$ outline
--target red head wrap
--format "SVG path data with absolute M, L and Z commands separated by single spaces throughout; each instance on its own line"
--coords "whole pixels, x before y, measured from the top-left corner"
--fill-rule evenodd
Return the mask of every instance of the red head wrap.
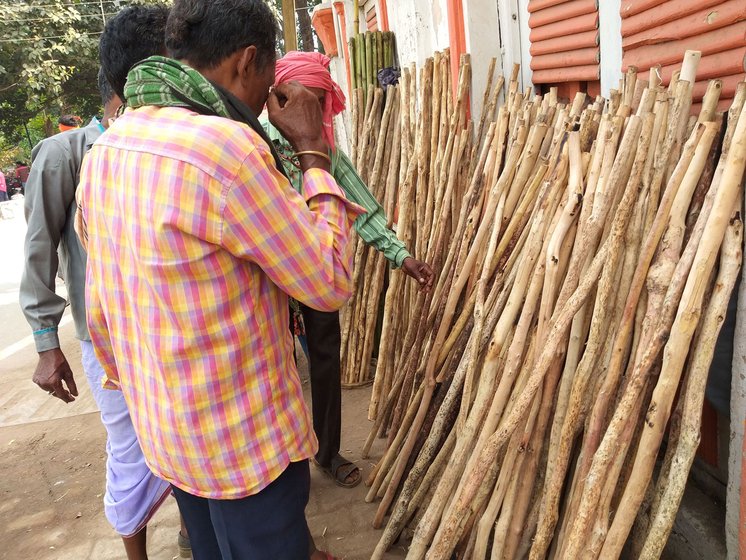
M 320 88 L 327 92 L 324 99 L 323 114 L 324 137 L 330 147 L 334 150 L 333 117 L 344 110 L 346 100 L 341 88 L 332 78 L 329 70 L 330 58 L 318 52 L 309 52 L 291 51 L 279 60 L 276 65 L 275 86 L 292 81 L 297 81 L 306 87 Z

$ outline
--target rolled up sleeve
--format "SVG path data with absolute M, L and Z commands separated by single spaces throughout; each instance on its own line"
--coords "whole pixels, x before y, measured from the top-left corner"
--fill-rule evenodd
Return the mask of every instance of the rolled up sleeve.
M 287 294 L 310 307 L 324 311 L 339 309 L 352 294 L 352 259 L 347 247 L 353 222 L 360 215 L 366 213 L 363 208 L 347 200 L 331 175 L 321 169 L 311 169 L 304 174 L 302 196 L 294 190 L 286 178 L 274 167 L 269 150 L 257 146 L 245 159 L 238 177 L 227 193 L 223 209 L 222 245 L 234 255 L 254 262 Z

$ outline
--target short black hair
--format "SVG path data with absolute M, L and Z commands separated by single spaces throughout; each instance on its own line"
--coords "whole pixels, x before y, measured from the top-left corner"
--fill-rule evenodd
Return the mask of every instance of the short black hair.
M 58 120 L 59 124 L 67 126 L 76 127 L 80 125 L 82 121 L 78 116 L 70 114 L 61 115 Z
M 278 29 L 278 24 L 272 12 L 264 0 L 175 0 L 169 16 L 166 31 L 166 45 L 172 57 L 181 60 L 186 60 L 197 69 L 209 69 L 215 67 L 228 57 L 240 49 L 254 45 L 257 50 L 257 65 L 262 68 L 275 60 L 275 46 Z
M 113 98 L 115 94 L 104 73 L 103 68 L 99 68 L 98 77 L 98 86 L 102 101 L 102 104 L 105 105 L 110 102 Z
M 108 21 L 99 42 L 100 63 L 106 79 L 118 96 L 124 100 L 124 89 L 129 71 L 137 63 L 151 56 L 166 54 L 165 39 L 165 32 L 169 9 L 166 5 L 157 4 L 153 5 L 136 5 L 125 8 Z

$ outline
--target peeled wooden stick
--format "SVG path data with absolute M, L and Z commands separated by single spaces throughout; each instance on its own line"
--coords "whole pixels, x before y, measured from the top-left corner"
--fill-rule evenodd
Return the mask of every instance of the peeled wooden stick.
M 483 474 L 507 440 L 525 412 L 553 362 L 562 340 L 566 338 L 566 331 L 573 317 L 586 300 L 597 281 L 602 267 L 602 261 L 606 260 L 616 240 L 624 235 L 624 229 L 632 207 L 630 199 L 635 197 L 634 189 L 626 188 L 620 207 L 628 210 L 616 212 L 612 233 L 596 254 L 574 293 L 561 308 L 557 310 L 543 351 L 540 356 L 524 391 L 517 397 L 515 406 L 503 420 L 502 425 L 486 442 L 481 451 L 477 462 L 468 479 L 464 480 L 450 515 L 442 521 L 441 539 L 433 543 L 431 550 L 432 558 L 446 558 L 452 549 L 454 539 L 457 538 L 457 524 L 456 519 L 460 518 L 482 480 Z
M 411 432 L 405 442 L 393 473 L 392 480 L 380 505 L 373 526 L 380 527 L 391 503 L 402 477 L 410 455 L 415 445 L 416 435 L 422 426 L 435 389 L 435 371 L 426 369 L 424 382 L 425 386 L 423 396 L 417 413 L 413 421 Z M 428 259 L 437 267 L 440 263 L 440 255 L 445 243 L 445 231 L 442 227 L 434 246 L 428 255 L 435 258 Z M 425 300 L 422 309 L 424 317 L 433 297 L 432 292 L 425 296 Z M 413 355 L 416 355 L 418 350 L 421 346 L 415 343 Z M 443 220 L 439 220 L 437 224 L 442 225 Z M 421 340 L 419 336 L 418 341 L 421 345 Z M 419 331 L 421 336 L 423 331 Z
M 595 457 L 591 470 L 588 475 L 582 502 L 571 537 L 569 549 L 575 551 L 584 538 L 582 529 L 587 515 L 593 511 L 593 501 L 598 494 L 599 484 L 608 486 L 609 473 L 608 464 L 620 455 L 619 446 L 626 450 L 627 435 L 621 435 L 629 423 L 629 418 L 635 417 L 634 406 L 639 400 L 638 396 L 647 378 L 646 373 L 653 365 L 668 332 L 679 301 L 697 248 L 697 240 L 692 236 L 677 267 L 659 315 L 659 323 L 648 347 L 630 375 L 630 380 L 605 437 Z M 611 446 L 614 446 L 614 451 L 610 453 Z
M 698 122 L 708 122 L 714 120 L 717 110 L 717 106 L 722 90 L 722 80 L 711 80 L 708 85 L 707 89 L 702 101 L 702 106 L 698 118 Z
M 669 225 L 661 241 L 657 257 L 650 269 L 648 276 L 648 284 L 647 317 L 643 324 L 640 347 L 648 347 L 653 331 L 652 327 L 661 313 L 664 297 L 671 282 L 681 249 L 684 237 L 684 223 L 686 214 L 693 192 L 708 156 L 711 144 L 717 131 L 716 123 L 705 123 L 704 131 L 683 181 L 679 188 L 670 214 Z M 607 472 L 607 479 L 595 518 L 593 546 L 597 546 L 596 553 L 600 550 L 607 533 L 612 500 L 619 476 L 623 469 L 629 441 L 635 433 L 636 423 L 628 419 L 622 438 L 623 442 L 617 452 L 611 468 Z M 638 398 L 638 407 L 629 414 L 629 418 L 637 418 L 641 415 L 642 401 Z M 586 458 L 595 450 L 595 442 L 591 439 Z M 584 462 L 579 471 L 581 476 L 587 471 Z
M 441 345 L 445 339 L 450 327 L 454 312 L 460 296 L 468 280 L 480 249 L 487 238 L 489 231 L 489 223 L 482 221 L 465 263 L 461 269 L 458 277 L 448 296 L 443 319 L 438 330 L 433 346 L 433 350 L 427 364 L 426 375 L 432 375 L 436 367 Z M 489 198 L 487 214 L 490 215 L 494 213 L 498 203 L 497 192 L 504 188 L 504 184 L 499 181 L 492 188 L 492 194 Z M 517 156 L 501 178 L 501 181 L 507 182 L 512 175 Z
M 365 273 L 362 279 L 364 293 L 364 297 L 356 303 L 363 315 L 360 322 L 363 326 L 362 338 L 357 342 L 361 349 L 361 353 L 356 364 L 358 373 L 356 384 L 368 381 L 370 373 L 370 363 L 375 326 L 378 316 L 378 304 L 383 284 L 383 274 L 385 270 L 385 260 L 382 255 L 377 252 L 369 255 Z M 391 145 L 395 143 L 394 139 L 396 126 L 390 123 L 396 119 L 398 110 L 398 96 L 394 88 L 389 95 L 384 113 L 377 147 L 376 160 L 372 175 L 373 185 L 382 184 L 382 188 L 376 192 L 381 200 L 380 192 L 385 193 L 389 182 L 383 172 L 384 167 L 388 172 L 388 167 L 384 162 L 382 146 L 387 146 L 389 154 Z
M 419 101 L 420 117 L 418 123 L 417 177 L 418 187 L 416 194 L 417 219 L 424 223 L 426 219 L 426 209 L 429 195 L 428 191 L 430 162 L 431 153 L 430 149 L 432 132 L 432 111 L 433 99 L 432 95 L 434 62 L 432 58 L 427 58 L 421 73 L 422 78 L 420 84 Z M 427 250 L 425 246 L 425 235 L 429 235 L 429 227 L 417 227 L 417 233 L 411 248 L 418 254 L 426 254 Z
M 692 267 L 692 273 L 686 285 L 678 312 L 664 356 L 664 365 L 648 411 L 632 474 L 602 550 L 602 557 L 614 557 L 619 554 L 629 532 L 646 486 L 649 481 L 668 417 L 688 348 L 698 322 L 708 275 L 714 266 L 732 211 L 739 195 L 746 165 L 746 108 L 740 116 L 719 189 Z
M 615 413 L 611 424 L 597 449 L 593 442 L 595 435 L 601 432 L 605 416 L 599 413 L 600 407 L 605 406 L 610 396 L 604 397 L 603 392 L 597 397 L 594 410 L 584 442 L 583 453 L 576 477 L 586 482 L 575 490 L 568 519 L 573 520 L 567 538 L 563 540 L 566 550 L 575 550 L 583 546 L 592 525 L 598 503 L 609 476 L 609 466 L 618 455 L 618 446 L 624 444 L 623 438 L 627 421 L 632 416 L 647 374 L 653 365 L 663 342 L 661 334 L 666 332 L 673 320 L 677 298 L 681 292 L 691 261 L 682 259 L 678 263 L 662 304 L 648 311 L 648 322 L 653 319 L 655 326 L 651 331 L 650 342 L 641 348 L 642 356 L 636 362 L 623 398 Z M 671 179 L 656 217 L 656 222 L 646 240 L 627 302 L 624 318 L 617 333 L 617 343 L 621 344 L 631 329 L 633 313 L 632 305 L 641 289 L 643 272 L 647 277 L 648 258 L 658 241 L 668 218 L 682 179 Z M 692 155 L 682 157 L 677 168 L 688 169 L 693 152 L 692 144 L 704 131 L 704 127 L 694 132 L 685 152 Z M 612 378 L 612 368 L 610 364 L 605 384 Z M 666 282 L 662 281 L 656 285 L 666 286 Z M 614 359 L 622 359 L 614 354 Z
M 721 253 L 718 275 L 713 292 L 702 319 L 702 323 L 692 350 L 693 359 L 690 367 L 690 376 L 683 394 L 684 403 L 679 436 L 663 493 L 655 510 L 639 560 L 654 560 L 660 557 L 673 525 L 685 488 L 689 472 L 699 445 L 703 402 L 706 384 L 719 332 L 727 312 L 728 303 L 738 277 L 742 260 L 743 223 L 738 211 L 731 219 L 726 230 Z
M 588 296 L 595 284 L 608 252 L 608 247 L 603 247 L 596 256 L 576 291 L 563 308 L 557 312 L 557 318 L 547 338 L 547 343 L 524 390 L 518 398 L 512 410 L 503 422 L 502 426 L 488 439 L 479 453 L 478 459 L 471 475 L 455 496 L 454 506 L 448 517 L 442 520 L 443 529 L 440 540 L 433 543 L 431 550 L 431 558 L 447 558 L 455 538 L 456 525 L 470 503 L 490 465 L 495 459 L 499 451 L 510 437 L 532 401 L 545 375 L 554 359 L 555 352 L 572 318 Z
M 402 423 L 402 426 L 392 444 L 391 444 L 382 458 L 377 464 L 375 470 L 369 475 L 375 477 L 366 496 L 365 501 L 370 503 L 374 501 L 376 495 L 384 480 L 400 449 L 407 431 L 411 425 L 418 408 L 423 392 L 423 387 L 420 387 L 412 400 Z
M 521 449 L 521 445 L 529 440 L 530 434 L 524 428 L 523 432 L 517 430 L 512 437 L 505 457 L 501 465 L 498 478 L 495 484 L 491 498 L 478 524 L 477 533 L 474 549 L 474 558 L 485 558 L 489 544 L 489 538 L 495 525 L 495 521 L 502 506 L 506 494 L 512 481 L 512 476 L 515 470 L 506 467 L 506 465 L 514 465 L 516 456 Z M 529 348 L 524 365 L 525 369 L 533 359 L 533 342 Z
M 494 79 L 494 75 L 497 59 L 492 57 L 487 73 L 487 83 L 484 91 L 481 114 L 476 130 L 476 139 L 471 154 L 471 162 L 469 168 L 468 175 L 472 174 L 476 165 L 477 155 L 481 148 L 486 130 L 485 126 L 493 117 L 495 105 L 491 100 L 496 100 L 498 90 L 495 87 L 495 93 L 491 92 Z
M 368 156 L 368 145 L 374 120 L 378 109 L 374 110 L 374 96 L 375 89 L 372 85 L 368 85 L 368 90 L 365 111 L 360 115 L 364 122 L 359 129 L 362 133 L 358 148 L 357 160 L 355 162 L 356 169 L 361 171 L 366 157 Z M 380 105 L 380 95 L 377 103 Z
M 617 331 L 611 360 L 601 389 L 594 405 L 589 426 L 586 432 L 584 447 L 586 453 L 583 464 L 580 468 L 582 472 L 587 472 L 594 452 L 600 440 L 609 405 L 615 393 L 623 371 L 623 362 L 627 353 L 639 299 L 645 284 L 653 257 L 666 226 L 681 183 L 688 168 L 704 129 L 702 128 L 693 133 L 681 159 L 677 170 L 668 185 L 656 215 L 654 223 L 641 249 L 637 267 L 626 303 L 622 321 Z M 656 314 L 652 313 L 650 318 L 656 318 Z M 665 286 L 665 281 L 660 286 Z
M 531 551 L 531 558 L 541 558 L 546 554 L 557 519 L 559 496 L 564 479 L 573 441 L 583 420 L 582 407 L 583 396 L 587 391 L 587 386 L 597 362 L 602 354 L 604 340 L 613 329 L 613 292 L 617 286 L 616 280 L 618 267 L 622 262 L 624 237 L 616 235 L 614 245 L 610 251 L 610 257 L 602 273 L 597 293 L 586 350 L 574 375 L 565 418 L 559 437 L 556 442 L 557 450 L 549 452 L 554 460 L 548 476 L 544 493 L 538 528 Z M 628 219 L 633 211 L 629 205 L 636 203 L 641 173 L 644 165 L 651 129 L 650 121 L 643 127 L 638 116 L 632 118 L 637 120 L 629 125 L 625 138 L 627 142 L 633 142 L 638 144 L 631 171 L 622 163 L 614 166 L 618 170 L 611 175 L 618 177 L 617 182 L 626 182 L 628 175 L 632 176 L 626 189 L 633 191 L 631 195 L 625 191 L 625 207 L 620 206 L 618 212 L 625 213 Z M 622 147 L 620 151 L 620 157 L 629 149 Z M 637 134 L 641 134 L 640 141 L 636 142 Z
M 428 438 L 404 485 L 386 528 L 377 546 L 372 558 L 379 558 L 389 547 L 393 541 L 397 537 L 411 513 L 410 509 L 423 497 L 417 487 L 420 477 L 425 471 L 431 459 L 438 453 L 438 459 L 444 464 L 451 455 L 450 452 L 442 458 L 438 451 L 437 446 L 446 427 L 448 420 L 456 406 L 460 389 L 462 385 L 466 366 L 472 358 L 472 354 L 468 349 L 461 359 L 461 363 L 457 369 L 450 387 L 438 413 Z M 451 446 L 455 445 L 455 430 L 451 430 L 451 436 L 447 439 L 452 440 Z

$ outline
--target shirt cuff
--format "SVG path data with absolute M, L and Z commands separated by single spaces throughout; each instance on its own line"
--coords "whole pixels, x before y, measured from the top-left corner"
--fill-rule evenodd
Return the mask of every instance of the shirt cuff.
M 397 253 L 392 261 L 395 268 L 401 268 L 403 263 L 406 258 L 413 257 L 407 250 L 407 249 L 402 247 Z
M 50 327 L 34 332 L 34 339 L 37 353 L 39 353 L 53 349 L 60 348 L 57 327 Z
M 367 210 L 361 206 L 349 201 L 330 173 L 318 168 L 313 168 L 306 171 L 303 176 L 303 196 L 306 202 L 320 195 L 326 194 L 334 196 L 342 200 L 346 210 L 348 223 L 348 227 L 351 227 L 353 222 L 361 215 L 367 214 Z

